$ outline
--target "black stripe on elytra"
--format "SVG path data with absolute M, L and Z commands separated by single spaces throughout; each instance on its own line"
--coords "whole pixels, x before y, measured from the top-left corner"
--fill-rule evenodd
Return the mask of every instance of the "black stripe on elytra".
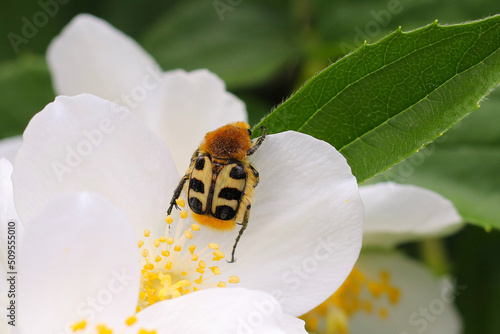
M 241 199 L 242 193 L 241 191 L 235 188 L 226 187 L 220 190 L 218 197 L 221 198 L 228 200 L 237 200 L 239 201 Z
M 203 214 L 203 206 L 200 200 L 194 197 L 190 197 L 188 202 L 190 207 L 192 211 L 198 214 Z
M 242 179 L 246 179 L 247 175 L 247 174 L 244 167 L 240 165 L 235 165 L 231 170 L 229 176 L 234 179 L 238 180 Z
M 205 165 L 205 157 L 203 156 L 201 156 L 196 159 L 196 160 L 194 168 L 197 170 L 203 170 Z
M 225 205 L 221 205 L 216 207 L 216 211 L 214 215 L 217 218 L 221 220 L 230 220 L 234 218 L 237 212 L 230 207 Z
M 204 183 L 201 181 L 195 178 L 191 178 L 189 184 L 189 189 L 199 193 L 204 193 Z

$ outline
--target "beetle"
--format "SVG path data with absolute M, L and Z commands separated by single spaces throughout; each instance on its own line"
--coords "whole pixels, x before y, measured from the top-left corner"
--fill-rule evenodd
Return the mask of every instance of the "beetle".
M 233 122 L 207 133 L 199 146 L 192 155 L 189 167 L 174 192 L 167 212 L 169 216 L 174 206 L 178 208 L 176 202 L 187 183 L 187 201 L 194 220 L 203 225 L 216 230 L 233 230 L 237 224 L 242 226 L 233 246 L 230 263 L 235 261 L 234 254 L 239 241 L 248 224 L 254 191 L 259 182 L 259 172 L 248 162 L 248 157 L 255 153 L 265 139 L 267 129 L 262 125 L 262 135 L 253 142 L 250 140 L 251 135 L 250 126 L 244 122 Z

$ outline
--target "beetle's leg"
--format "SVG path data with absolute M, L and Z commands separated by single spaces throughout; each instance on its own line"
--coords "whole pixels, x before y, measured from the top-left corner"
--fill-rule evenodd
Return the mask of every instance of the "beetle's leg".
M 251 205 L 248 205 L 244 215 L 243 220 L 241 224 L 242 226 L 236 239 L 232 250 L 231 256 L 231 260 L 226 262 L 232 263 L 235 262 L 235 258 L 234 257 L 236 248 L 239 241 L 244 231 L 247 227 L 249 219 Z
M 189 177 L 188 173 L 181 178 L 181 179 L 177 187 L 174 192 L 174 193 L 170 202 L 170 205 L 167 211 L 167 215 L 170 215 L 172 210 L 175 205 L 176 209 L 180 209 L 175 201 L 179 198 L 185 183 Z
M 182 177 L 177 187 L 174 192 L 174 193 L 170 202 L 170 205 L 167 211 L 167 215 L 170 215 L 172 210 L 175 205 L 176 209 L 180 209 L 177 204 L 176 201 L 179 197 L 181 193 L 185 183 L 188 180 L 189 176 L 189 171 L 191 170 L 195 160 L 199 154 L 199 150 L 197 148 L 193 154 L 190 161 L 190 166 L 187 173 Z
M 249 166 L 251 170 L 254 175 L 255 179 L 255 183 L 253 185 L 254 189 L 257 186 L 260 180 L 259 173 L 252 165 L 249 165 Z
M 260 146 L 264 140 L 266 135 L 266 128 L 267 127 L 263 126 L 260 128 L 262 129 L 262 133 L 261 137 L 258 138 L 252 146 L 247 152 L 247 156 L 252 155 Z

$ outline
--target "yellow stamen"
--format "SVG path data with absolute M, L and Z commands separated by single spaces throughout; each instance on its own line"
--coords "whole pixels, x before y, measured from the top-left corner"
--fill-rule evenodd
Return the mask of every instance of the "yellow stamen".
M 240 281 L 239 277 L 237 276 L 230 276 L 229 279 L 229 283 L 236 284 L 234 283 L 239 283 Z
M 145 329 L 140 329 L 138 333 L 139 334 L 155 334 L 157 333 L 156 330 L 153 330 L 149 331 Z
M 142 256 L 141 263 L 141 282 L 137 309 L 142 310 L 148 306 L 163 300 L 175 298 L 201 289 L 219 286 L 225 287 L 227 283 L 214 281 L 213 276 L 222 275 L 220 268 L 212 263 L 225 257 L 224 253 L 219 249 L 219 244 L 211 243 L 207 245 L 213 254 L 213 260 L 210 260 L 210 253 L 207 254 L 207 247 L 202 247 L 200 253 L 196 254 L 197 247 L 194 242 L 196 231 L 200 231 L 200 226 L 192 223 L 187 230 L 181 221 L 176 225 L 176 231 L 171 231 L 171 227 L 166 228 L 165 235 L 149 242 L 142 242 L 140 252 Z M 237 276 L 231 276 L 228 282 L 239 283 Z M 187 211 L 179 213 L 182 218 L 187 217 Z M 144 233 L 145 237 L 150 237 L 151 233 L 146 229 Z M 211 274 L 206 273 L 206 268 L 210 268 Z
M 304 315 L 301 318 L 306 321 L 306 330 L 318 333 L 349 333 L 348 323 L 351 316 L 358 312 L 363 312 L 377 316 L 381 319 L 388 319 L 391 305 L 395 305 L 399 302 L 401 295 L 400 289 L 391 285 L 391 278 L 389 272 L 385 270 L 380 271 L 378 277 L 372 277 L 364 275 L 356 266 L 342 286 L 338 289 L 336 293 L 315 309 Z M 326 332 L 322 331 L 326 328 Z
M 176 204 L 179 206 L 184 208 L 185 206 L 185 202 L 183 198 L 180 197 L 176 200 Z
M 213 261 L 218 261 L 224 258 L 225 256 L 225 255 L 222 251 L 218 250 L 214 251 L 213 254 L 214 256 Z
M 86 320 L 81 320 L 81 321 L 74 323 L 71 327 L 73 331 L 84 330 L 87 324 Z
M 96 327 L 97 333 L 100 334 L 112 334 L 112 330 L 105 325 L 103 324 L 98 324 Z
M 220 269 L 218 268 L 220 267 L 215 266 L 208 268 L 216 275 L 220 275 L 221 273 Z
M 126 325 L 129 326 L 130 326 L 136 322 L 137 320 L 136 316 L 132 316 L 126 319 Z
M 332 308 L 326 318 L 326 329 L 328 333 L 348 334 L 349 333 L 347 316 L 345 314 L 341 309 L 337 308 Z

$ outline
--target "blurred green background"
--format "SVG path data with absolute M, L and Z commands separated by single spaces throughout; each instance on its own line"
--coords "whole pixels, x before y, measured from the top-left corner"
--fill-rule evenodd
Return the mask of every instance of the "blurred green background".
M 139 0 L 60 0 L 64 5 L 55 0 L 13 1 L 3 3 L 0 15 L 0 33 L 2 40 L 0 51 L 0 138 L 8 137 L 22 132 L 30 118 L 55 98 L 44 55 L 49 43 L 77 13 L 91 13 L 108 21 L 117 28 L 135 39 L 156 58 L 164 70 L 208 68 L 224 79 L 229 89 L 246 103 L 252 125 L 292 93 L 312 75 L 360 45 L 366 40 L 373 43 L 400 26 L 406 31 L 428 24 L 437 19 L 441 24 L 450 24 L 483 18 L 500 12 L 500 2 L 496 0 L 371 0 L 308 1 L 262 0 L 179 1 Z M 500 247 L 500 233 L 470 226 L 456 235 L 445 239 L 445 255 L 449 260 L 450 275 L 467 288 L 456 300 L 465 322 L 465 333 L 500 333 L 500 323 L 497 319 L 500 309 L 500 257 L 496 256 Z M 23 26 L 45 11 L 51 11 L 46 22 L 38 27 L 31 37 L 25 39 L 15 48 L 12 43 L 13 34 L 23 37 Z M 497 94 L 484 103 L 484 108 L 498 116 L 500 99 Z M 461 123 L 471 124 L 469 134 L 481 137 L 481 127 L 475 123 L 477 118 L 474 114 Z M 402 248 L 412 255 L 420 257 L 422 246 L 414 244 Z M 500 143 L 500 136 L 491 139 L 496 146 Z M 423 166 L 414 164 L 417 171 Z M 496 122 L 494 130 L 500 126 Z

